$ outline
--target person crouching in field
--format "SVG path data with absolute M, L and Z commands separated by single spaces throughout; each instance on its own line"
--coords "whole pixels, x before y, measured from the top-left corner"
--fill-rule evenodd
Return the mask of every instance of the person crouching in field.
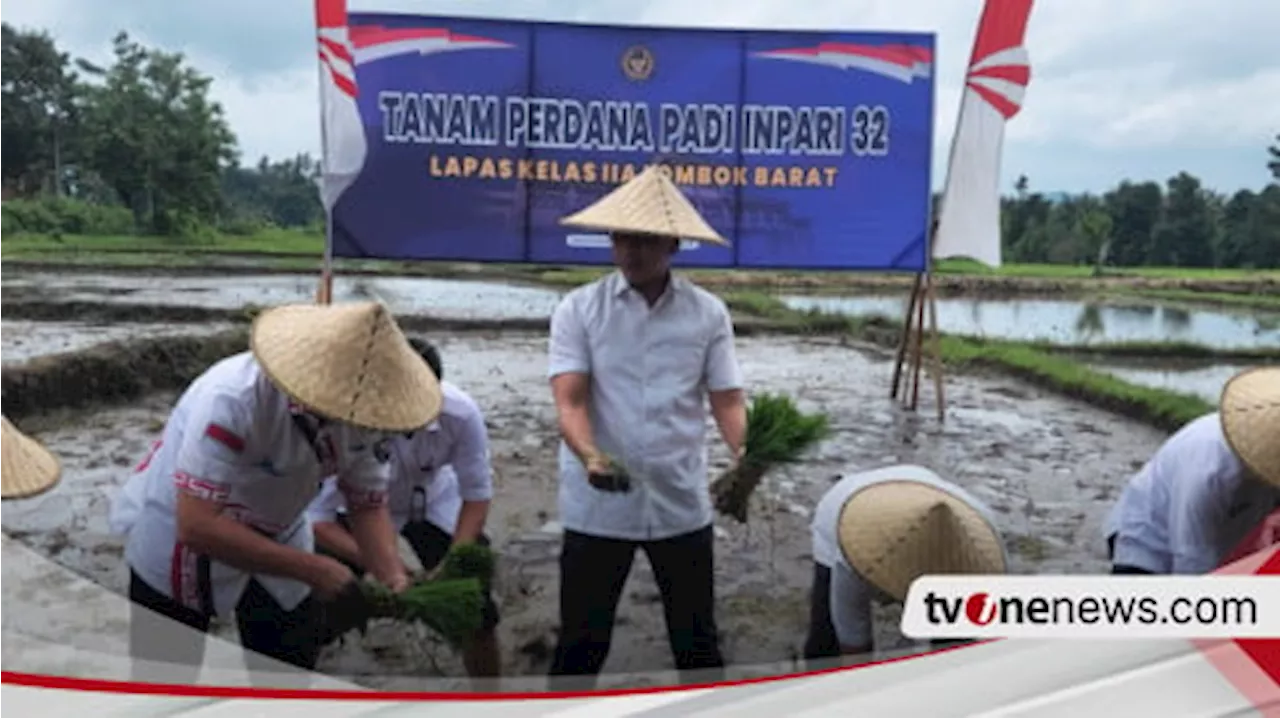
M 1 428 L 0 433 L 0 449 L 3 453 L 0 477 L 0 499 L 5 501 L 27 499 L 46 493 L 59 483 L 62 473 L 61 462 L 44 445 L 17 429 L 7 417 L 0 417 Z
M 130 572 L 129 597 L 133 604 L 130 648 L 138 681 L 170 668 L 174 680 L 190 682 L 198 675 L 211 618 L 235 618 L 255 683 L 269 666 L 258 654 L 310 671 L 319 657 L 325 610 L 339 610 L 358 588 L 351 570 L 339 561 L 313 552 L 313 536 L 304 513 L 326 477 L 334 474 L 351 510 L 350 523 L 362 556 L 376 578 L 396 593 L 408 585 L 385 495 L 392 475 L 384 453 L 388 434 L 412 431 L 433 421 L 443 404 L 439 383 L 383 306 L 371 303 L 294 305 L 264 310 L 252 325 L 251 350 L 219 361 L 195 380 L 179 398 L 159 440 L 112 503 L 111 527 L 126 536 L 125 559 Z
M 990 508 L 961 488 L 921 466 L 899 465 L 848 475 L 833 485 L 818 502 L 811 525 L 814 572 L 808 633 L 803 655 L 814 669 L 829 659 L 871 652 L 874 647 L 872 608 L 875 601 L 903 603 L 913 580 L 929 574 L 1006 574 L 1009 556 Z M 958 641 L 933 641 L 934 648 Z
M 1228 381 L 1221 395 L 1218 410 L 1189 422 L 1162 444 L 1149 461 L 1130 479 L 1109 516 L 1104 530 L 1113 574 L 1203 574 L 1214 570 L 1243 539 L 1280 505 L 1280 367 L 1246 369 Z
M 392 472 L 388 503 L 393 521 L 414 551 L 425 572 L 435 570 L 453 545 L 475 542 L 488 546 L 490 542 L 484 531 L 493 489 L 488 436 L 483 413 L 471 396 L 452 383 L 444 381 L 442 361 L 437 349 L 426 341 L 409 340 L 441 382 L 444 400 L 439 417 L 424 429 L 397 437 L 389 444 Z M 357 575 L 365 571 L 357 542 L 349 529 L 350 523 L 343 495 L 334 479 L 329 479 L 309 510 L 319 550 L 343 560 Z M 463 654 L 464 666 L 473 678 L 497 677 L 500 672 L 500 655 L 496 629 L 500 616 L 491 592 L 486 597 L 482 629 Z
M 609 232 L 618 271 L 570 292 L 552 314 L 548 371 L 562 439 L 559 455 L 559 517 L 565 529 L 560 557 L 560 633 L 549 674 L 552 688 L 592 688 L 608 656 L 618 603 L 638 547 L 646 552 L 660 590 L 670 647 L 681 674 L 704 668 L 717 676 L 723 667 L 715 618 L 713 517 L 708 485 L 706 403 L 734 457 L 740 456 L 745 434 L 746 412 L 731 318 L 722 300 L 670 271 L 681 238 L 727 246 L 665 175 L 653 165 L 588 208 L 561 223 Z

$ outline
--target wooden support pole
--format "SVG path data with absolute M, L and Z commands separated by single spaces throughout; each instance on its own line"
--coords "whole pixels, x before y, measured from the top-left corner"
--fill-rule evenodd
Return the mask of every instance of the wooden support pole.
M 943 373 L 943 364 L 936 303 L 936 289 L 931 276 L 927 280 L 927 285 L 926 289 L 930 319 L 932 354 L 933 363 L 932 372 L 934 376 L 935 388 L 935 397 L 939 422 L 945 421 L 945 399 Z
M 912 411 L 916 410 L 918 406 L 920 376 L 923 363 L 923 349 L 925 306 L 925 297 L 922 286 L 916 305 L 916 316 L 914 324 L 915 333 L 913 345 L 912 390 L 909 407 Z M 930 280 L 928 272 L 923 275 L 923 282 L 926 287 Z
M 922 279 L 922 275 L 917 273 L 911 291 L 902 329 L 899 345 L 897 351 L 891 389 L 891 398 L 900 399 L 899 389 L 903 388 L 902 379 L 902 371 L 904 362 L 906 358 L 911 334 L 912 320 L 915 311 Z M 905 387 L 904 392 L 901 396 L 905 396 Z
M 330 304 L 332 300 L 332 273 L 330 269 L 326 268 L 321 271 L 321 276 L 317 291 L 316 301 L 320 304 Z

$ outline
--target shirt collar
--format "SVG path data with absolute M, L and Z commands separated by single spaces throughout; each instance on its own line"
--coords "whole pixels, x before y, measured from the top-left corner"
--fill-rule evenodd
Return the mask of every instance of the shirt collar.
M 623 298 L 630 293 L 638 295 L 626 280 L 620 271 L 616 271 L 610 276 L 611 286 L 611 295 L 615 298 Z M 676 294 L 682 291 L 684 286 L 684 280 L 674 272 L 671 272 L 667 287 L 655 303 L 655 307 L 668 301 L 668 297 Z

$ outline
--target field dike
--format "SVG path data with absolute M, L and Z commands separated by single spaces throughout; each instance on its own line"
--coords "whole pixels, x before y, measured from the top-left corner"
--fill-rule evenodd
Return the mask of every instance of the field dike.
M 174 336 L 104 342 L 83 350 L 43 356 L 6 366 L 2 378 L 5 414 L 15 421 L 60 410 L 126 403 L 156 392 L 180 390 L 217 360 L 248 348 L 248 325 L 258 309 L 224 310 L 179 307 L 23 302 L 10 305 L 9 319 L 144 322 L 228 322 L 241 325 L 229 332 L 198 336 Z M 944 336 L 940 349 L 948 372 L 994 372 L 1011 376 L 1169 432 L 1213 407 L 1197 397 L 1134 385 L 1082 365 L 1075 357 L 1107 355 L 1108 347 L 1072 349 L 1011 342 L 984 341 Z M 780 336 L 835 335 L 855 348 L 882 353 L 896 349 L 901 330 L 894 322 L 876 318 L 857 320 L 830 315 L 738 317 L 734 323 L 739 336 L 776 335 Z M 544 334 L 548 328 L 546 319 L 482 320 L 454 320 L 407 314 L 396 319 L 407 333 L 428 335 L 513 332 L 521 334 Z M 1120 355 L 1159 352 L 1159 348 L 1116 346 L 1113 353 Z M 932 403 L 932 384 L 927 362 L 922 378 L 925 404 Z M 1274 352 L 1248 356 L 1247 360 L 1261 363 L 1277 361 Z M 1184 346 L 1185 354 L 1200 355 L 1204 349 Z

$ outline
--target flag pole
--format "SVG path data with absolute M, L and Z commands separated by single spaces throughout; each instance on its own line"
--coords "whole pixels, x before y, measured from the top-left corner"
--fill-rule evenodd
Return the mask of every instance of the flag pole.
M 332 299 L 333 249 L 332 208 L 328 206 L 323 188 L 327 166 L 328 134 L 327 121 L 323 96 L 326 79 L 324 62 L 317 62 L 320 125 L 321 155 L 320 175 L 316 190 L 320 195 L 324 211 L 324 244 L 319 285 L 317 289 L 316 301 L 320 304 L 330 304 Z M 321 26 L 320 8 L 319 3 L 323 0 L 316 0 L 313 6 L 316 34 L 318 40 Z M 320 52 L 318 41 L 317 52 Z
M 922 295 L 919 301 L 928 306 L 931 359 L 939 421 L 945 421 L 945 401 L 940 329 L 937 317 L 936 300 L 936 286 L 934 280 L 935 259 L 934 250 L 942 214 L 947 202 L 958 144 L 958 136 L 966 104 L 968 69 L 977 48 L 978 38 L 990 8 L 991 0 L 985 0 L 970 45 L 969 59 L 966 65 L 965 82 L 962 86 L 956 113 L 954 126 L 950 142 L 942 192 L 939 196 L 936 209 L 931 205 L 933 220 L 927 243 L 926 268 L 922 284 L 919 290 Z M 921 310 L 918 330 L 920 334 L 924 333 L 924 318 Z M 917 388 L 920 366 L 918 362 L 915 369 L 917 375 L 915 381 Z M 933 92 L 936 102 L 938 82 L 934 81 Z M 915 408 L 914 396 L 911 408 Z

